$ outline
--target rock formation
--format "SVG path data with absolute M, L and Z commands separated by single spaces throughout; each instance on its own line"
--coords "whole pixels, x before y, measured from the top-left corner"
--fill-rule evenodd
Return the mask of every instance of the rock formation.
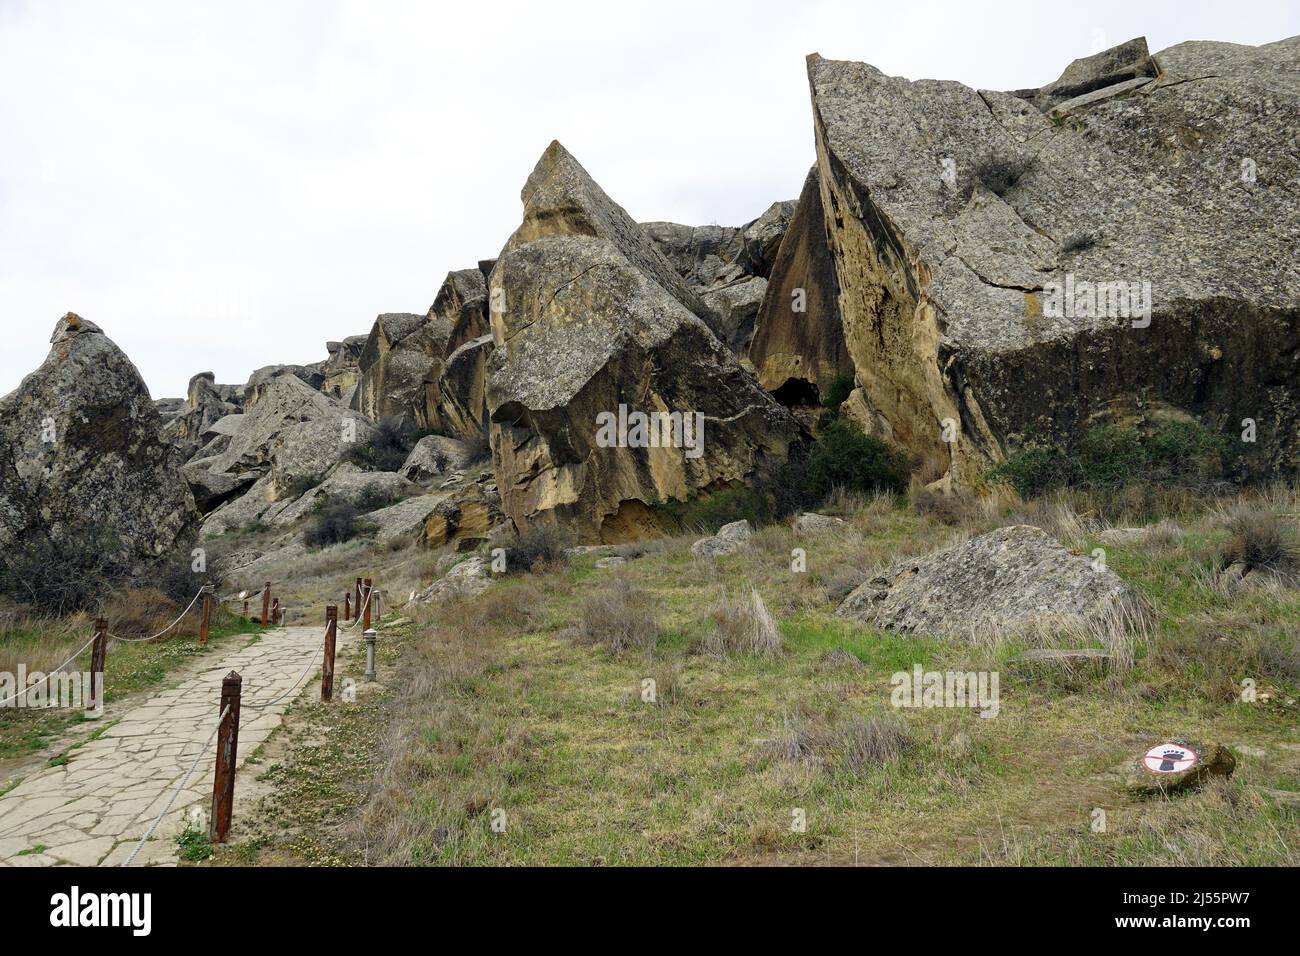
M 839 376 L 851 374 L 853 367 L 846 350 L 839 310 L 837 277 L 834 260 L 826 241 L 826 228 L 817 167 L 813 168 L 806 179 L 797 207 L 775 255 L 748 352 L 762 385 L 787 406 L 819 405 L 830 383 Z
M 1006 93 L 973 90 L 956 82 L 900 80 L 864 64 L 808 57 L 820 194 L 827 244 L 833 257 L 838 307 L 808 313 L 822 327 L 811 336 L 770 316 L 788 292 L 784 270 L 776 268 L 755 342 L 755 364 L 769 387 L 780 388 L 795 364 L 829 366 L 840 333 L 860 386 L 858 415 L 950 480 L 976 482 L 985 465 L 1028 443 L 1072 444 L 1091 423 L 1140 419 L 1161 408 L 1193 415 L 1211 428 L 1237 434 L 1247 418 L 1258 424 L 1256 470 L 1292 474 L 1300 464 L 1300 274 L 1294 252 L 1300 224 L 1294 184 L 1300 171 L 1294 139 L 1300 108 L 1300 37 L 1259 47 L 1186 42 L 1149 58 L 1141 39 L 1075 63 L 1043 90 Z M 958 426 L 959 441 L 943 441 L 945 422 Z
M 536 521 L 562 521 L 584 536 L 612 542 L 637 537 L 659 526 L 652 505 L 670 499 L 685 500 L 709 488 L 742 479 L 760 479 L 783 460 L 802 433 L 796 422 L 762 390 L 689 306 L 675 296 L 689 292 L 645 233 L 611 200 L 559 143 L 550 145 L 523 189 L 524 221 L 499 258 L 490 280 L 491 321 L 494 344 L 487 390 L 493 458 L 505 512 L 521 529 Z M 665 440 L 624 428 L 633 412 L 677 415 Z M 617 417 L 622 424 L 602 437 L 600 416 Z M 701 421 L 703 442 L 689 443 Z
M 86 553 L 89 547 L 110 550 L 114 569 L 132 574 L 186 541 L 198 520 L 194 501 L 180 475 L 176 451 L 160 437 L 161 419 L 134 365 L 97 326 L 70 313 L 56 324 L 48 359 L 0 403 L 0 550 L 19 549 L 39 541 L 56 546 L 61 559 L 74 566 L 99 567 L 99 555 Z

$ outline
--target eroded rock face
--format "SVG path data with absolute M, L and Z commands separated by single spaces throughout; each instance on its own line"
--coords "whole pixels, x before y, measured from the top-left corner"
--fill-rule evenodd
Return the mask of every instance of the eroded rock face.
M 0 549 L 21 549 L 25 541 L 46 540 L 59 547 L 64 560 L 73 563 L 98 556 L 85 554 L 86 541 L 95 534 L 107 535 L 100 545 L 112 548 L 118 569 L 131 574 L 186 540 L 193 533 L 198 517 L 192 495 L 180 474 L 177 451 L 160 437 L 161 419 L 135 366 L 98 327 L 70 313 L 56 324 L 47 360 L 0 404 Z
M 645 236 L 558 144 L 552 144 L 524 188 L 525 223 L 507 244 L 492 274 L 490 299 L 505 306 L 491 315 L 495 346 L 487 389 L 493 455 L 504 511 L 520 529 L 538 521 L 562 521 L 587 539 L 614 541 L 646 536 L 660 527 L 651 505 L 671 498 L 685 500 L 716 483 L 762 477 L 786 458 L 790 445 L 801 438 L 800 427 L 757 384 L 699 318 L 659 283 L 666 265 Z M 621 404 L 627 412 L 676 414 L 683 430 L 658 447 L 644 447 L 633 432 L 600 435 L 601 415 L 618 416 Z M 690 447 L 691 428 L 703 421 L 703 442 Z M 614 239 L 590 235 L 593 222 Z
M 940 636 L 970 637 L 1019 634 L 1030 630 L 1092 625 L 1120 626 L 1141 616 L 1143 605 L 1134 591 L 1110 569 L 1096 569 L 1088 557 L 1069 552 L 1037 527 L 1015 526 L 989 532 L 922 558 L 899 562 L 868 580 L 848 595 L 836 613 L 880 628 Z
M 360 371 L 354 407 L 372 420 L 396 418 L 411 426 L 424 425 L 427 383 L 438 378 L 453 326 L 450 319 L 422 314 L 382 314 L 377 318 L 360 360 Z
M 213 372 L 204 372 L 192 377 L 188 386 L 186 404 L 182 412 L 166 423 L 162 430 L 163 437 L 178 447 L 184 459 L 189 459 L 203 446 L 209 429 L 222 419 L 239 413 L 241 406 L 229 400 L 236 390 L 230 386 L 217 386 Z
M 325 393 L 349 406 L 360 375 L 360 359 L 368 340 L 368 336 L 359 335 L 346 338 L 341 341 L 327 342 L 328 358 L 323 367 L 324 381 L 320 389 Z
M 775 255 L 764 297 L 754 321 L 756 327 L 747 352 L 762 385 L 787 406 L 817 406 L 835 377 L 852 373 L 853 368 L 846 348 L 839 310 L 837 277 L 834 260 L 826 241 L 826 227 L 817 168 L 813 168 L 806 179 L 794 215 Z
M 372 439 L 375 429 L 363 416 L 304 383 L 298 376 L 287 370 L 259 385 L 260 398 L 246 414 L 224 418 L 210 429 L 214 454 L 194 459 L 186 467 L 186 478 L 192 486 L 206 491 L 205 502 L 216 509 L 203 524 L 203 535 L 220 534 L 262 518 L 270 507 L 299 486 L 322 480 L 358 445 Z M 247 479 L 235 484 L 227 476 L 254 476 L 255 482 L 240 498 L 230 493 L 243 487 Z
M 1157 55 L 1158 75 L 1150 76 L 1144 45 L 1130 44 L 1073 66 L 1041 96 L 972 90 L 957 83 L 896 79 L 864 64 L 808 58 L 822 205 L 836 272 L 842 333 L 866 402 L 890 427 L 895 441 L 959 481 L 969 480 L 1008 451 L 1030 443 L 1072 444 L 1099 417 L 1159 406 L 1194 415 L 1211 428 L 1236 434 L 1247 417 L 1258 423 L 1256 471 L 1292 473 L 1300 462 L 1300 274 L 1294 252 L 1300 221 L 1294 184 L 1300 171 L 1294 139 L 1300 112 L 1300 37 L 1260 47 L 1186 42 Z M 943 442 L 943 422 L 960 424 L 960 441 Z

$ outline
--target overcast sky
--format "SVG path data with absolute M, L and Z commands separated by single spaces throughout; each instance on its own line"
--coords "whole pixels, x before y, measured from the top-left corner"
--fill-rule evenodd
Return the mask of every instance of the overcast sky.
M 326 341 L 367 332 L 380 311 L 426 311 L 445 273 L 493 257 L 520 219 L 519 188 L 550 139 L 558 138 L 635 218 L 740 225 L 775 201 L 795 197 L 814 155 L 804 55 L 866 61 L 895 76 L 952 79 L 982 88 L 1013 89 L 1049 83 L 1074 58 L 1143 34 L 1154 51 L 1190 38 L 1258 44 L 1300 33 L 1300 3 L 1279 2 L 861 2 L 561 2 L 244 2 L 0 0 L 0 395 L 43 361 L 54 322 L 69 310 L 99 324 L 137 364 L 155 397 L 183 395 L 190 375 L 210 369 L 220 382 L 243 383 L 257 366 L 320 361 Z

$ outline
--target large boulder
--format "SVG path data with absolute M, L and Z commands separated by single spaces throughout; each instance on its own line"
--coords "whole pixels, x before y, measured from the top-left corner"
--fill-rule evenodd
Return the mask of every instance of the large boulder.
M 193 498 L 179 471 L 178 453 L 160 437 L 161 419 L 140 375 L 129 359 L 98 327 L 69 312 L 55 327 L 51 350 L 45 362 L 0 403 L 0 552 L 20 551 L 26 546 L 52 546 L 69 566 L 100 567 L 99 555 L 89 551 L 106 549 L 115 571 L 136 572 L 185 541 L 196 527 L 198 517 Z
M 1257 422 L 1256 470 L 1294 473 L 1300 463 L 1300 272 L 1294 252 L 1300 217 L 1293 184 L 1300 172 L 1295 133 L 1300 115 L 1300 37 L 1258 47 L 1186 42 L 1156 55 L 1154 77 L 1142 44 L 1131 43 L 1076 65 L 1041 95 L 976 91 L 958 83 L 895 78 L 864 64 L 808 57 L 825 234 L 835 261 L 842 334 L 866 403 L 889 425 L 893 438 L 920 459 L 941 462 L 953 480 L 974 482 L 987 464 L 1028 443 L 1073 444 L 1094 421 L 1162 409 L 1194 415 L 1212 429 L 1238 433 L 1245 418 Z M 958 441 L 943 441 L 949 423 L 961 428 Z
M 787 406 L 819 406 L 832 380 L 852 372 L 853 367 L 845 345 L 838 303 L 838 289 L 835 262 L 826 241 L 826 229 L 817 167 L 807 175 L 795 212 L 776 253 L 747 353 L 762 384 Z
M 286 375 L 291 375 L 313 390 L 322 390 L 327 377 L 319 365 L 304 366 L 292 365 L 272 365 L 257 369 L 243 387 L 238 403 L 245 411 L 250 410 L 260 399 L 275 380 Z M 227 386 L 215 386 L 220 390 Z
M 671 499 L 684 500 L 723 482 L 769 476 L 803 432 L 789 414 L 769 397 L 695 314 L 659 282 L 666 264 L 643 234 L 559 144 L 551 145 L 524 188 L 525 222 L 507 244 L 491 276 L 491 300 L 505 307 L 491 314 L 494 344 L 487 389 L 493 456 L 505 512 L 520 529 L 534 522 L 563 522 L 588 539 L 615 541 L 645 536 L 661 527 L 653 504 Z M 631 416 L 676 415 L 677 434 L 647 436 Z M 616 223 L 620 227 L 596 229 L 615 238 L 592 235 L 592 223 Z M 703 441 L 692 440 L 700 422 Z
M 479 456 L 479 448 L 462 441 L 442 435 L 429 435 L 420 439 L 412 449 L 398 473 L 411 482 L 423 482 L 450 471 L 456 471 L 466 468 Z
M 974 638 L 993 635 L 1013 636 L 1038 630 L 1123 626 L 1141 619 L 1143 605 L 1137 594 L 1114 572 L 1066 549 L 1035 526 L 1015 526 L 992 531 L 922 558 L 900 561 L 874 575 L 846 597 L 836 614 L 881 628 L 930 635 Z
M 738 262 L 744 251 L 743 228 L 714 225 L 692 226 L 669 222 L 654 221 L 641 224 L 641 228 L 677 273 L 696 291 L 741 279 L 746 274 Z

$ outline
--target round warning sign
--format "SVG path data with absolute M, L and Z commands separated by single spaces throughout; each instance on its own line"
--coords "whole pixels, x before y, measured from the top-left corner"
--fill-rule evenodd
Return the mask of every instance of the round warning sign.
M 1144 756 L 1143 761 L 1147 769 L 1156 773 L 1175 773 L 1184 771 L 1195 765 L 1198 759 L 1196 752 L 1190 748 L 1179 744 L 1167 743 L 1152 747 Z

